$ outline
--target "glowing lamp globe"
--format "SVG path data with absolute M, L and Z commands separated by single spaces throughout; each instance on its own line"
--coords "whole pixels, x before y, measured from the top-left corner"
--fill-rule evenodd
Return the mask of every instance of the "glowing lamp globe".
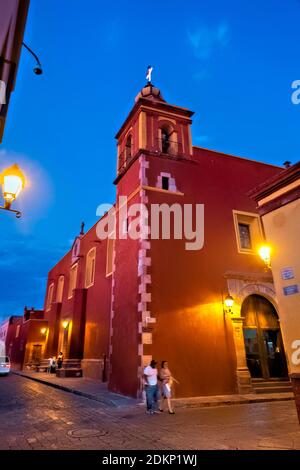
M 265 245 L 260 248 L 258 252 L 261 259 L 265 262 L 266 266 L 270 267 L 271 257 L 271 250 L 270 246 Z
M 227 294 L 227 298 L 226 296 L 224 303 L 225 302 L 226 307 L 230 309 L 231 308 L 232 308 L 234 304 L 234 300 L 232 296 L 228 295 Z
M 4 170 L 1 175 L 1 179 L 3 188 L 3 196 L 6 204 L 9 205 L 16 199 L 25 185 L 25 178 L 23 174 L 16 163 L 9 168 Z

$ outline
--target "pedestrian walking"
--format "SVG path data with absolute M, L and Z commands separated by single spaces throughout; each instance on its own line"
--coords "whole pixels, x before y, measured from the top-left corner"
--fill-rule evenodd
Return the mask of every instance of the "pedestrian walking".
M 56 357 L 52 357 L 54 358 L 51 358 L 50 363 L 50 373 L 55 373 L 56 371 Z
M 48 364 L 46 372 L 49 373 L 51 373 L 51 369 L 53 361 L 53 357 L 52 356 L 47 360 L 49 361 Z
M 145 367 L 144 371 L 145 385 L 147 412 L 151 414 L 158 413 L 159 392 L 158 381 L 158 371 L 156 367 L 158 363 L 154 360 L 152 360 L 149 366 Z
M 63 352 L 60 352 L 57 359 L 57 368 L 60 369 L 61 369 L 63 362 Z
M 175 414 L 171 403 L 172 391 L 173 382 L 179 383 L 172 375 L 172 374 L 168 366 L 168 362 L 166 361 L 162 361 L 161 366 L 161 368 L 159 372 L 159 379 L 161 380 L 162 386 L 162 397 L 160 405 L 160 411 L 163 412 L 164 410 L 164 402 L 166 399 L 168 407 L 168 412 L 171 414 Z

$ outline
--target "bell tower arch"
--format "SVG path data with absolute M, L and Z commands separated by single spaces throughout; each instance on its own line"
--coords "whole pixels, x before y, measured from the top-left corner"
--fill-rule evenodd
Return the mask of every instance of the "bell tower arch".
M 177 158 L 185 158 L 191 159 L 193 154 L 192 145 L 191 132 L 190 127 L 192 122 L 191 119 L 193 112 L 185 108 L 169 104 L 164 99 L 159 89 L 149 82 L 142 89 L 135 98 L 135 103 L 127 118 L 119 131 L 116 135 L 118 151 L 117 180 L 121 177 L 142 152 L 149 154 Z

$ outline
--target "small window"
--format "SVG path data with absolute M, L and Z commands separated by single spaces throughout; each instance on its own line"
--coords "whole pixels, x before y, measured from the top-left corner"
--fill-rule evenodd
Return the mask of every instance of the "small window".
M 16 331 L 15 338 L 18 338 L 19 337 L 20 329 L 20 325 L 18 324 L 16 328 Z
M 96 249 L 95 247 L 94 247 L 88 252 L 86 261 L 86 265 L 85 284 L 86 289 L 94 284 L 95 272 Z
M 263 241 L 263 233 L 259 216 L 257 214 L 235 211 L 234 209 L 233 214 L 234 220 L 234 224 L 236 235 L 238 250 L 240 253 L 251 254 L 257 254 L 257 250 L 259 246 Z
M 63 296 L 64 280 L 64 276 L 62 275 L 60 276 L 59 276 L 57 289 L 56 302 L 61 303 L 62 301 Z
M 251 250 L 252 248 L 251 238 L 250 231 L 250 225 L 241 223 L 238 224 L 239 229 L 239 233 L 241 246 L 242 249 L 246 249 Z
M 72 266 L 70 270 L 70 274 L 69 285 L 68 296 L 69 300 L 73 295 L 73 291 L 76 287 L 77 281 L 77 274 L 78 264 L 76 264 Z
M 113 271 L 113 265 L 114 247 L 114 242 L 115 242 L 114 238 L 108 238 L 107 241 L 107 252 L 106 271 L 106 275 L 107 277 L 111 275 Z
M 131 158 L 132 154 L 132 138 L 130 134 L 127 138 L 126 142 L 125 151 L 126 160 L 129 160 Z
M 54 283 L 52 283 L 49 285 L 47 298 L 46 305 L 46 311 L 49 311 L 51 308 L 52 303 L 53 299 L 54 285 Z
M 162 189 L 167 190 L 169 190 L 169 177 L 163 176 L 162 177 Z

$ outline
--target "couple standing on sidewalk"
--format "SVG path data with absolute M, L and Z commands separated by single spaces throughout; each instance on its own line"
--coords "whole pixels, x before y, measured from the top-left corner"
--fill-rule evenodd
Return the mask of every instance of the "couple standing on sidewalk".
M 147 407 L 147 412 L 152 414 L 165 411 L 163 409 L 164 401 L 167 400 L 168 410 L 169 414 L 174 414 L 171 402 L 172 390 L 172 386 L 173 382 L 179 383 L 172 375 L 168 367 L 168 361 L 162 361 L 161 368 L 159 372 L 156 367 L 158 363 L 154 360 L 152 360 L 149 366 L 144 369 L 145 387 Z M 157 385 L 159 380 L 162 386 Z M 160 399 L 160 405 L 158 408 L 159 401 Z

